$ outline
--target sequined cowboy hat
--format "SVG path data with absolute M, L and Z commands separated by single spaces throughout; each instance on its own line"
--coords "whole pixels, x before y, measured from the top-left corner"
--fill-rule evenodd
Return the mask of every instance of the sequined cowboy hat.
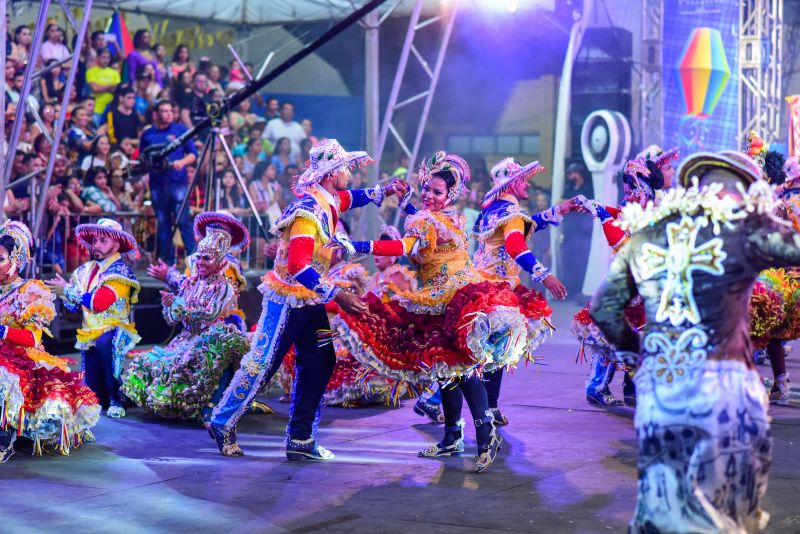
M 214 212 L 204 212 L 197 215 L 194 222 L 194 228 L 195 240 L 199 241 L 206 236 L 208 226 L 213 223 L 217 224 L 225 228 L 231 235 L 231 240 L 230 247 L 236 249 L 243 249 L 249 244 L 250 236 L 248 231 L 244 224 L 231 214 L 223 211 L 216 211 Z
M 365 151 L 357 151 L 349 152 L 344 149 L 336 139 L 323 139 L 313 146 L 310 151 L 306 170 L 300 175 L 295 178 L 292 188 L 296 195 L 300 195 L 319 182 L 327 175 L 344 168 L 353 168 L 371 164 L 373 161 Z
M 640 152 L 640 153 L 635 157 L 653 161 L 657 166 L 662 167 L 666 166 L 667 164 L 677 160 L 680 155 L 680 151 L 679 147 L 674 147 L 666 151 L 665 151 L 659 146 L 654 144 L 649 146 Z
M 31 231 L 25 224 L 19 221 L 8 220 L 0 225 L 0 237 L 7 235 L 13 239 L 14 243 L 14 249 L 8 251 L 10 257 L 16 264 L 16 269 L 21 269 L 26 265 L 30 258 L 30 254 L 34 243 Z
M 120 223 L 114 220 L 107 218 L 101 218 L 95 223 L 91 223 L 78 225 L 75 229 L 75 235 L 81 243 L 86 249 L 90 249 L 93 241 L 96 237 L 101 235 L 109 237 L 119 243 L 119 254 L 135 259 L 139 257 L 138 247 L 135 239 L 128 233 L 124 231 Z
M 681 185 L 685 187 L 691 186 L 693 177 L 701 178 L 708 172 L 715 169 L 721 169 L 726 170 L 741 180 L 746 187 L 763 178 L 763 171 L 757 162 L 745 154 L 734 151 L 723 151 L 718 153 L 706 152 L 698 152 L 690 155 L 684 160 L 677 171 Z
M 527 179 L 536 175 L 544 171 L 544 167 L 537 161 L 532 162 L 524 166 L 509 156 L 495 164 L 491 169 L 490 174 L 493 186 L 486 194 L 482 203 L 484 208 L 491 204 L 502 192 L 520 178 Z

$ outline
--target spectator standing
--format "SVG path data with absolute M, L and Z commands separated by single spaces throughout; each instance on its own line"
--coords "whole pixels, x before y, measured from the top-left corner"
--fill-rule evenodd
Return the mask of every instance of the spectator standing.
M 267 122 L 273 119 L 279 118 L 280 114 L 280 109 L 279 100 L 274 97 L 267 98 L 265 118 Z
M 151 48 L 151 36 L 149 30 L 141 29 L 135 32 L 133 40 L 134 50 L 127 56 L 126 60 L 128 64 L 128 79 L 134 79 L 138 80 L 139 71 L 147 64 L 153 65 L 154 71 L 154 81 L 162 86 L 161 80 L 157 69 L 158 62 Z
M 121 86 L 117 92 L 117 97 L 116 104 L 107 114 L 108 133 L 110 141 L 114 144 L 118 144 L 120 140 L 125 138 L 138 139 L 141 125 L 141 121 L 135 110 L 136 98 L 136 93 L 132 88 L 125 86 Z
M 255 168 L 252 180 L 249 187 L 256 209 L 267 218 L 267 226 L 270 227 L 275 223 L 282 213 L 284 205 L 282 194 L 282 186 L 277 180 L 278 175 L 276 166 L 272 162 L 262 161 Z
M 65 35 L 63 30 L 55 24 L 51 23 L 46 26 L 46 41 L 40 45 L 40 58 L 45 63 L 50 60 L 60 61 L 69 57 L 71 53 L 65 44 Z M 70 62 L 66 62 L 64 66 L 69 66 Z
M 224 95 L 224 89 L 221 82 L 222 80 L 222 75 L 220 67 L 213 64 L 209 66 L 207 75 L 208 81 L 208 92 L 215 90 Z
M 105 123 L 105 116 L 107 112 L 107 108 L 114 98 L 114 92 L 121 82 L 120 73 L 115 69 L 109 66 L 111 59 L 111 53 L 106 47 L 98 51 L 97 60 L 97 65 L 88 69 L 86 73 L 86 80 L 92 92 L 95 102 L 95 107 L 94 122 L 98 125 Z
M 282 104 L 280 110 L 280 116 L 269 121 L 265 130 L 262 136 L 274 143 L 279 139 L 284 137 L 290 140 L 291 146 L 290 151 L 296 162 L 300 154 L 300 142 L 307 137 L 301 125 L 294 120 L 294 105 L 287 101 Z
M 104 32 L 99 30 L 91 33 L 90 41 L 90 45 L 86 53 L 86 65 L 88 69 L 98 65 L 97 58 L 102 49 L 107 48 L 106 37 Z M 112 51 L 112 56 L 116 56 L 121 55 L 115 50 Z M 111 50 L 110 46 L 108 50 Z
M 46 104 L 42 106 L 41 113 L 41 117 L 44 130 L 40 127 L 38 123 L 33 124 L 30 129 L 31 135 L 35 138 L 45 131 L 52 136 L 54 131 L 55 115 L 55 108 L 50 104 Z
M 188 193 L 188 183 L 186 166 L 194 163 L 197 158 L 197 152 L 192 141 L 188 140 L 167 156 L 169 161 L 168 169 L 164 173 L 150 172 L 150 188 L 152 201 L 158 223 L 158 253 L 169 265 L 175 262 L 175 256 L 171 232 L 173 219 L 177 218 L 181 203 Z M 153 115 L 154 125 L 143 132 L 139 148 L 143 151 L 149 146 L 168 143 L 187 131 L 186 125 L 174 123 L 174 110 L 171 101 L 157 101 Z M 185 216 L 178 223 L 187 255 L 194 252 L 195 245 L 191 217 Z
M 179 80 L 181 79 L 180 75 L 188 71 L 190 77 L 194 75 L 196 70 L 191 60 L 189 47 L 183 43 L 176 48 L 170 65 L 171 79 L 174 80 Z
M 245 213 L 246 199 L 243 193 L 233 170 L 228 168 L 223 171 L 221 181 L 221 186 L 220 209 L 226 211 L 240 218 Z
M 245 128 L 252 127 L 258 121 L 259 117 L 255 114 L 251 112 L 251 103 L 250 99 L 243 100 L 236 109 L 229 114 L 229 118 L 230 126 L 234 131 L 244 133 Z
M 119 169 L 111 172 L 111 181 L 110 185 L 112 193 L 120 207 L 121 210 L 127 212 L 138 210 L 142 203 L 144 191 L 140 189 L 137 195 L 131 184 L 126 181 L 126 174 L 123 170 Z
M 258 163 L 266 159 L 262 149 L 261 140 L 256 138 L 250 138 L 246 145 L 247 149 L 243 159 L 241 170 L 242 170 L 242 174 L 248 178 L 252 177 L 254 170 Z
M 229 64 L 229 72 L 228 83 L 225 88 L 227 92 L 233 92 L 242 89 L 246 84 L 245 74 L 244 74 L 237 60 L 231 60 Z
M 197 122 L 199 122 L 198 112 L 202 109 L 204 111 L 205 105 L 208 100 L 206 96 L 208 92 L 208 78 L 206 74 L 198 72 L 193 76 L 192 85 L 192 94 L 191 103 L 188 108 L 182 108 L 180 120 L 186 128 L 191 128 Z

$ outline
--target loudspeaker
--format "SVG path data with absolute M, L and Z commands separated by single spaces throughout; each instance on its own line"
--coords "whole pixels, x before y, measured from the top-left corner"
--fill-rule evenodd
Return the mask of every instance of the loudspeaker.
M 603 109 L 621 112 L 627 119 L 631 118 L 632 33 L 621 28 L 590 28 L 586 31 L 574 65 L 572 78 L 570 123 L 571 137 L 571 157 L 581 157 L 581 130 L 584 122 L 588 115 L 597 110 Z

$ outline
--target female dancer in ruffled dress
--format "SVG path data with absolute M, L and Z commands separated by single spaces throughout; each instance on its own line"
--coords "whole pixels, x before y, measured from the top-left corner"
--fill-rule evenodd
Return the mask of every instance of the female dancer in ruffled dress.
M 336 328 L 356 360 L 386 376 L 413 384 L 438 380 L 443 382 L 442 401 L 445 418 L 445 434 L 443 440 L 419 453 L 425 457 L 457 455 L 464 451 L 464 422 L 461 418 L 462 396 L 466 399 L 476 427 L 478 454 L 475 460 L 475 472 L 483 472 L 496 457 L 502 439 L 495 430 L 494 420 L 481 377 L 484 372 L 511 367 L 528 354 L 528 319 L 541 321 L 552 312 L 537 292 L 530 300 L 513 292 L 507 284 L 484 282 L 473 266 L 468 254 L 464 217 L 457 212 L 456 201 L 464 192 L 470 176 L 467 164 L 460 157 L 439 152 L 422 165 L 419 172 L 424 209 L 407 217 L 403 239 L 351 243 L 356 252 L 388 256 L 409 256 L 416 270 L 419 287 L 416 291 L 401 291 L 393 295 L 388 305 L 372 293 L 365 297 L 370 313 L 358 316 L 341 312 Z
M 101 410 L 97 397 L 83 382 L 79 373 L 70 372 L 66 362 L 44 351 L 41 342 L 42 333 L 48 333 L 47 326 L 55 318 L 54 296 L 40 280 L 24 280 L 18 273 L 27 266 L 33 244 L 31 233 L 25 225 L 16 221 L 8 221 L 0 226 L 0 463 L 7 461 L 14 453 L 14 442 L 19 436 L 32 440 L 34 454 L 41 454 L 46 446 L 52 445 L 59 454 L 69 454 L 70 448 L 94 439 L 89 429 L 97 423 Z
M 161 291 L 164 316 L 169 324 L 183 324 L 183 331 L 165 347 L 138 354 L 123 376 L 123 392 L 137 404 L 163 417 L 185 419 L 201 418 L 206 422 L 221 393 L 230 381 L 230 374 L 224 379 L 224 370 L 237 365 L 248 348 L 248 339 L 238 326 L 225 320 L 237 306 L 239 293 L 224 273 L 229 264 L 226 256 L 231 246 L 241 246 L 249 240 L 248 232 L 242 223 L 229 215 L 211 213 L 204 228 L 204 234 L 194 258 L 191 275 L 182 277 L 173 291 Z

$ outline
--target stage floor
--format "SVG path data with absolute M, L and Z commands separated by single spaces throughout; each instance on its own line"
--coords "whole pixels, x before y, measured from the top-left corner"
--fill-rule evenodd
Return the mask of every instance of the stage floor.
M 467 425 L 467 453 L 461 458 L 434 460 L 417 458 L 417 451 L 440 439 L 441 427 L 424 421 L 410 410 L 413 401 L 404 401 L 402 408 L 325 409 L 318 439 L 338 455 L 334 462 L 296 464 L 285 461 L 283 441 L 288 405 L 269 399 L 278 416 L 248 416 L 241 424 L 239 442 L 248 454 L 242 458 L 223 458 L 200 425 L 166 422 L 133 408 L 126 419 L 111 420 L 103 416 L 95 431 L 97 442 L 74 451 L 69 457 L 31 457 L 21 451 L 0 469 L 2 532 L 82 532 L 125 533 L 213 531 L 262 532 L 451 532 L 514 531 L 548 533 L 624 532 L 635 502 L 636 456 L 631 409 L 603 410 L 587 405 L 581 392 L 588 367 L 574 364 L 578 344 L 568 333 L 569 318 L 576 305 L 558 305 L 555 320 L 560 329 L 539 351 L 547 365 L 523 368 L 505 378 L 500 402 L 511 423 L 500 431 L 506 440 L 497 462 L 484 474 L 469 473 L 475 449 L 474 429 Z M 772 409 L 775 455 L 765 507 L 773 515 L 768 532 L 800 533 L 800 410 L 795 406 Z M 797 349 L 788 356 L 791 373 L 800 378 Z M 622 382 L 618 377 L 612 387 L 619 394 Z

